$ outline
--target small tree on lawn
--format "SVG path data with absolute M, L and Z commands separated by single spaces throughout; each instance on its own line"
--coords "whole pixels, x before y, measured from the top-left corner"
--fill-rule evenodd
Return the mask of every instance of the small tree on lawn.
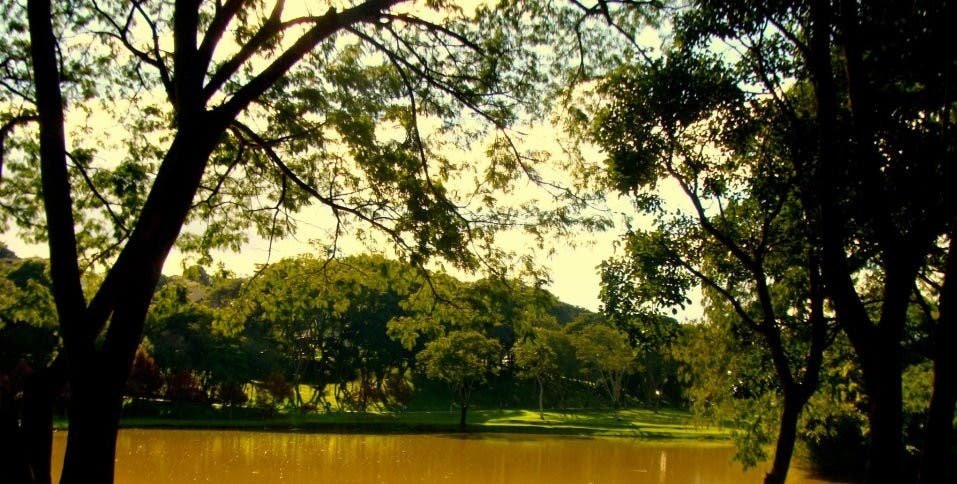
M 636 370 L 636 364 L 634 351 L 629 344 L 627 336 L 622 332 L 606 326 L 597 324 L 586 326 L 571 337 L 576 350 L 576 355 L 582 366 L 582 373 L 591 379 L 606 391 L 614 408 L 618 409 L 621 405 L 624 377 Z
M 517 343 L 514 348 L 515 362 L 519 369 L 519 377 L 535 380 L 538 386 L 538 403 L 540 418 L 544 420 L 543 402 L 545 383 L 560 379 L 564 375 L 570 374 L 575 368 L 576 364 L 574 348 L 566 334 L 558 330 L 537 328 L 531 337 Z
M 461 410 L 459 426 L 465 428 L 467 412 L 473 390 L 486 383 L 488 375 L 496 373 L 502 350 L 501 345 L 494 339 L 488 338 L 476 331 L 453 331 L 430 342 L 417 354 L 417 360 L 428 378 L 448 384 L 457 398 Z

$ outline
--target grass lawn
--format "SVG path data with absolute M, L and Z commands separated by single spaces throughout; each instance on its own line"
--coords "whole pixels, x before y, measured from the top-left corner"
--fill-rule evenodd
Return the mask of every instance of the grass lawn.
M 582 410 L 563 412 L 548 411 L 543 421 L 536 410 L 469 410 L 467 432 L 527 433 L 584 436 L 605 436 L 656 439 L 722 440 L 729 438 L 729 430 L 720 428 L 696 425 L 689 413 L 670 409 L 656 411 L 643 409 L 627 409 L 616 412 L 605 410 Z M 458 432 L 458 411 L 411 411 L 400 413 L 365 413 L 343 412 L 299 414 L 281 414 L 266 418 L 230 418 L 225 415 L 212 418 L 153 417 L 129 417 L 121 420 L 121 428 L 198 428 L 388 433 L 427 433 Z M 65 427 L 65 422 L 61 422 L 59 427 Z

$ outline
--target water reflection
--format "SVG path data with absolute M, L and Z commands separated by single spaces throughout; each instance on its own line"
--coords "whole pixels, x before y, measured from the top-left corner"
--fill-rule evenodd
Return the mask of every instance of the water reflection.
M 425 482 L 484 483 L 720 483 L 761 482 L 762 470 L 754 469 L 746 473 L 730 460 L 733 450 L 726 446 L 698 446 L 676 443 L 651 443 L 625 439 L 597 439 L 519 435 L 370 435 L 282 433 L 229 431 L 122 430 L 118 438 L 116 482 L 124 483 L 228 482 L 265 484 L 269 482 L 402 483 Z M 55 435 L 55 465 L 62 457 L 65 433 Z M 796 473 L 788 482 L 807 483 L 816 482 Z

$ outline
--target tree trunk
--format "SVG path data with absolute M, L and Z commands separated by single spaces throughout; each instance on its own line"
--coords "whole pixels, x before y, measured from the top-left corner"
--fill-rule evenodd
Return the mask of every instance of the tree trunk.
M 957 342 L 957 331 L 953 319 L 953 305 L 957 299 L 957 258 L 955 252 L 957 229 L 957 220 L 951 230 L 949 251 L 945 271 L 945 278 L 939 299 L 939 314 L 934 336 L 934 371 L 933 392 L 928 413 L 925 440 L 921 454 L 918 473 L 919 482 L 926 484 L 946 482 L 949 477 L 953 481 L 953 468 L 950 457 L 953 446 L 953 427 L 954 411 L 957 400 L 957 358 L 953 352 Z
M 764 484 L 785 484 L 794 449 L 798 420 L 806 400 L 796 395 L 789 395 L 785 393 L 783 408 L 772 468 L 765 476 Z
M 941 351 L 935 361 L 934 372 L 933 393 L 929 408 L 924 446 L 922 450 L 919 471 L 919 482 L 927 484 L 952 481 L 954 477 L 953 463 L 951 459 L 954 429 L 953 422 L 955 405 L 957 405 L 957 389 L 954 384 L 957 379 L 957 365 L 953 353 L 953 345 L 949 351 Z
M 110 385 L 97 381 L 96 374 L 78 381 L 71 383 L 71 397 L 68 411 L 70 424 L 60 484 L 112 483 L 114 475 L 115 449 L 122 394 L 112 389 Z
M 885 350 L 880 352 L 881 356 L 868 371 L 864 372 L 865 384 L 869 401 L 868 416 L 870 431 L 870 445 L 867 472 L 867 483 L 895 483 L 904 482 L 902 471 L 903 457 L 902 429 L 903 423 L 902 413 L 901 366 L 901 352 L 899 344 L 890 344 L 886 342 L 880 346 Z
M 0 436 L 0 468 L 6 477 L 13 483 L 29 483 L 33 482 L 31 471 L 25 448 L 21 445 L 23 432 L 18 422 L 19 410 L 23 403 L 15 400 L 13 392 L 0 387 Z
M 543 396 L 544 388 L 542 379 L 538 379 L 539 388 L 538 403 L 540 415 L 541 420 L 544 420 L 543 401 Z
M 463 402 L 461 406 L 460 418 L 459 423 L 459 427 L 464 430 L 466 427 L 466 418 L 468 407 L 468 403 Z
M 56 390 L 54 373 L 55 369 L 49 369 L 45 368 L 38 371 L 30 377 L 24 390 L 24 401 L 22 428 L 22 433 L 26 447 L 27 461 L 32 477 L 32 482 L 36 484 L 49 484 L 51 480 L 51 467 L 53 416 L 53 407 Z

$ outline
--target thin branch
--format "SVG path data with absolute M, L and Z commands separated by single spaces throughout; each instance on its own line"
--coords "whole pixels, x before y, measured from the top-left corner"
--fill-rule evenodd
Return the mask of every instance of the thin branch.
M 410 24 L 424 27 L 431 31 L 439 32 L 453 38 L 472 50 L 478 52 L 485 50 L 479 45 L 471 40 L 467 37 L 444 26 L 416 17 L 403 14 L 391 14 L 385 13 L 383 18 L 401 21 Z
M 320 193 L 313 187 L 300 178 L 281 158 L 269 144 L 269 143 L 249 127 L 238 121 L 234 121 L 231 126 L 235 133 L 246 138 L 263 151 L 271 161 L 275 164 L 282 174 L 292 180 L 294 184 L 321 203 L 336 211 L 347 213 L 374 226 L 388 235 L 398 244 L 407 250 L 412 250 L 396 230 L 383 224 L 380 218 L 369 215 L 355 208 L 340 204 L 333 197 L 327 197 Z
M 284 6 L 284 1 L 280 0 L 275 4 L 271 13 L 264 23 L 250 39 L 244 43 L 236 54 L 220 66 L 203 89 L 202 98 L 208 102 L 212 97 L 239 69 L 243 65 L 271 39 L 282 31 L 281 22 L 281 16 Z M 214 49 L 213 40 L 208 45 L 205 38 L 199 55 L 210 57 L 203 65 L 204 70 L 207 69 Z M 208 54 L 204 52 L 203 47 L 209 50 Z
M 118 40 L 130 53 L 143 62 L 157 69 L 169 99 L 174 99 L 174 90 L 172 80 L 168 69 L 160 56 L 158 47 L 159 37 L 157 28 L 155 24 L 141 7 L 141 2 L 135 2 L 131 8 L 124 25 L 120 25 L 111 15 L 100 7 L 95 0 L 92 3 L 94 10 L 116 31 L 98 31 L 93 33 L 107 36 Z M 133 17 L 138 11 L 150 27 L 153 35 L 153 52 L 155 57 L 133 45 L 129 38 L 129 31 L 131 27 Z
M 730 304 L 741 319 L 754 330 L 760 332 L 761 325 L 752 318 L 733 294 L 726 288 L 717 283 L 715 280 L 703 273 L 683 258 L 677 256 L 672 252 L 679 264 L 707 285 L 716 291 Z
M 209 205 L 211 201 L 220 191 L 226 180 L 234 168 L 243 161 L 246 147 L 244 144 L 240 144 L 235 157 L 233 159 L 228 166 L 226 171 L 217 181 L 216 185 L 210 189 L 210 195 L 204 200 L 194 205 L 194 207 L 203 204 Z
M 88 174 L 84 166 L 71 152 L 67 152 L 66 156 L 73 162 L 73 166 L 76 167 L 88 188 L 99 201 L 103 204 L 114 224 L 124 235 L 128 237 L 130 231 L 112 209 L 112 204 L 101 194 Z

